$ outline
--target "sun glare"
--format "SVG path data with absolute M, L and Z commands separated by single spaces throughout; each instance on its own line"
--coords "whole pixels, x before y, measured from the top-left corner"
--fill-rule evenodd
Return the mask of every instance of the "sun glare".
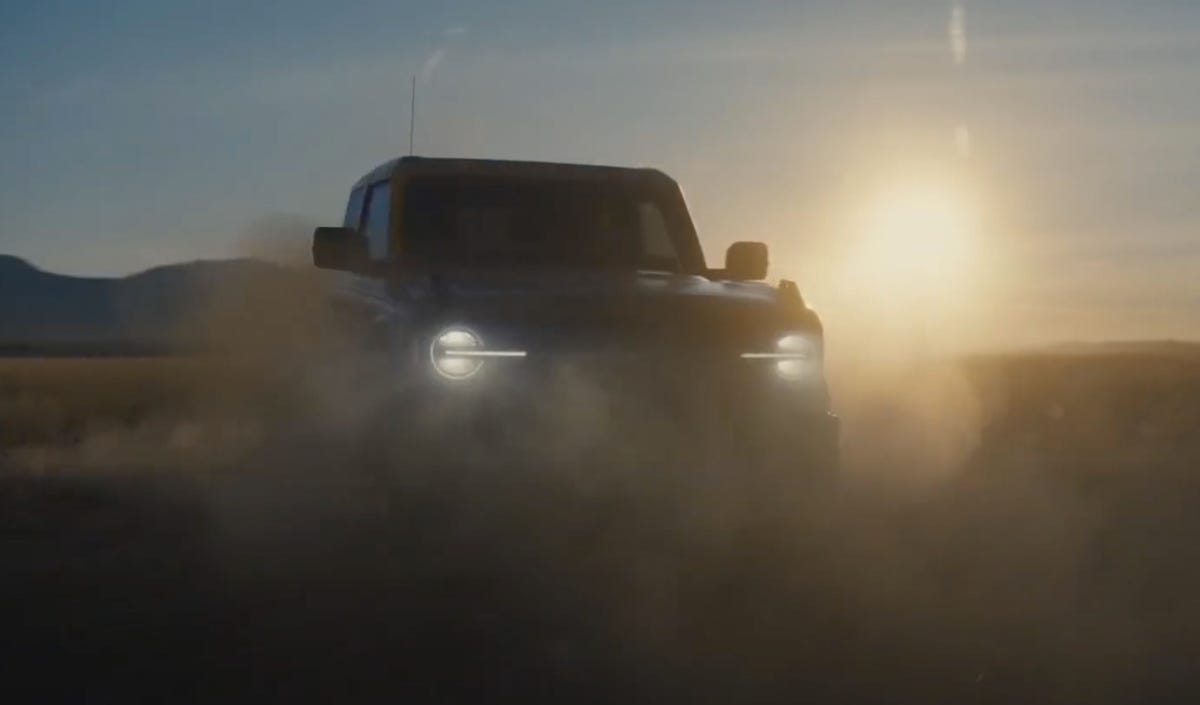
M 920 295 L 952 295 L 960 290 L 969 277 L 977 226 L 974 212 L 967 197 L 951 188 L 940 184 L 908 184 L 888 190 L 866 205 L 858 229 L 858 244 L 851 263 L 857 286 L 873 288 L 879 293 L 905 297 Z

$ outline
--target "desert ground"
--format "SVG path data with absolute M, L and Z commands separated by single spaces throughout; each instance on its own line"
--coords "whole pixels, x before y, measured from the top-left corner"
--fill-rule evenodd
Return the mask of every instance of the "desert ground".
M 1163 345 L 960 356 L 835 376 L 834 392 L 844 421 L 843 463 L 836 486 L 743 484 L 729 468 L 651 466 L 611 451 L 602 433 L 557 444 L 550 461 L 497 468 L 491 463 L 436 464 L 403 442 L 380 448 L 362 441 L 374 407 L 345 393 L 344 380 L 288 366 L 216 357 L 0 359 L 0 602 L 4 607 L 0 689 L 33 700 L 86 702 L 259 700 L 465 702 L 559 699 L 577 702 L 1184 702 L 1200 692 L 1200 349 Z

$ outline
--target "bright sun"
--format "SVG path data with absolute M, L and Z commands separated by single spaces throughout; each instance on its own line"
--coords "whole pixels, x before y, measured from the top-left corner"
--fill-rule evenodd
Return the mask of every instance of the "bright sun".
M 876 293 L 904 298 L 953 295 L 960 292 L 969 280 L 977 231 L 976 217 L 969 199 L 963 194 L 947 186 L 934 183 L 907 184 L 888 190 L 866 204 L 856 229 L 857 243 L 850 265 L 856 286 L 871 289 Z

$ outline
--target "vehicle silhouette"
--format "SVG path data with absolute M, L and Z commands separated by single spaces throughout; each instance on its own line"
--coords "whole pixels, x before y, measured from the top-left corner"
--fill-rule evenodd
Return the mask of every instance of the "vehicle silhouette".
M 671 419 L 687 438 L 721 438 L 739 460 L 827 470 L 836 458 L 838 420 L 831 410 L 823 366 L 823 326 L 791 282 L 767 285 L 768 253 L 763 243 L 738 242 L 729 247 L 723 269 L 709 268 L 678 184 L 655 169 L 529 162 L 404 157 L 385 163 L 362 177 L 352 188 L 342 226 L 316 229 L 312 257 L 317 267 L 345 272 L 336 299 L 345 316 L 360 326 L 370 347 L 386 352 L 391 378 L 381 384 L 404 390 L 404 402 L 388 414 L 387 426 L 413 428 L 404 418 L 428 408 L 451 409 L 455 427 L 500 429 L 501 435 L 565 403 L 557 386 L 565 369 L 626 409 L 638 409 L 638 422 L 626 425 L 619 438 L 650 420 Z

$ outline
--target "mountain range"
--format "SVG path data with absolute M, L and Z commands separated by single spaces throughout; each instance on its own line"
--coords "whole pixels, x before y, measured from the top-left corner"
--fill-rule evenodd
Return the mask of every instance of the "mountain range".
M 251 290 L 250 283 L 272 278 L 283 279 L 294 275 L 283 267 L 252 259 L 204 261 L 167 265 L 120 278 L 77 277 L 46 272 L 17 257 L 0 254 L 0 353 L 15 354 L 77 353 L 94 354 L 127 354 L 133 352 L 167 352 L 193 345 L 186 327 L 214 295 L 222 291 Z

